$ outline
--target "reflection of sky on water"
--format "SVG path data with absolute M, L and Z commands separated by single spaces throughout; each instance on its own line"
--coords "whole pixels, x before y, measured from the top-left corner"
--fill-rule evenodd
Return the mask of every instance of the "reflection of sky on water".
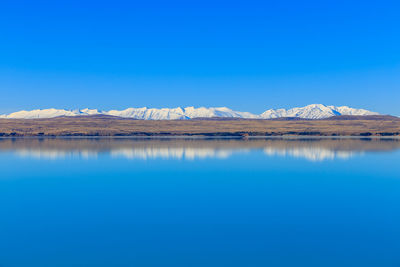
M 331 266 L 397 266 L 400 235 L 399 226 L 400 184 L 398 162 L 400 158 L 400 140 L 325 139 L 319 140 L 250 139 L 246 140 L 193 140 L 89 139 L 0 139 L 0 215 L 0 265 L 11 266 L 193 266 L 193 258 L 200 263 L 196 266 L 250 266 L 307 266 L 327 266 L 327 256 Z M 296 256 L 279 265 L 289 252 Z M 177 264 L 184 257 L 187 261 Z M 215 265 L 206 263 L 211 260 Z M 154 262 L 147 264 L 154 257 Z

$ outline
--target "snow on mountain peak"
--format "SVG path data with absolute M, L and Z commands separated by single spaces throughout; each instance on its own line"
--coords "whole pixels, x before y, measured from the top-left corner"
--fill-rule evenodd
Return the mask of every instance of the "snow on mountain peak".
M 102 114 L 100 113 L 102 112 L 97 109 L 92 109 L 87 108 L 79 110 L 79 114 L 80 113 L 87 115 L 97 115 Z
M 304 107 L 288 109 L 289 110 L 281 109 L 274 110 L 272 109 L 268 110 L 260 115 L 262 118 L 267 119 L 285 117 L 291 117 L 309 119 L 321 119 L 328 118 L 333 116 L 348 115 L 379 115 L 379 113 L 373 112 L 367 110 L 350 108 L 345 106 L 341 107 L 330 106 L 326 106 L 321 104 L 312 104 Z
M 74 110 L 56 109 L 52 108 L 48 109 L 39 109 L 28 111 L 23 110 L 6 115 L 0 115 L 0 118 L 15 119 L 28 119 L 53 118 L 63 116 L 77 116 L 100 115 L 107 115 L 128 118 L 147 120 L 181 120 L 197 118 L 211 118 L 215 117 L 230 118 L 265 119 L 269 119 L 286 117 L 310 119 L 322 119 L 334 116 L 347 115 L 356 115 L 360 116 L 367 115 L 379 115 L 379 113 L 373 112 L 363 109 L 356 109 L 345 106 L 335 107 L 337 106 L 327 106 L 320 104 L 313 104 L 303 107 L 294 108 L 288 109 L 270 109 L 259 115 L 246 112 L 235 111 L 226 107 L 209 107 L 211 108 L 201 107 L 197 108 L 192 106 L 184 108 L 180 107 L 174 108 L 160 108 L 162 109 L 144 107 L 140 108 L 128 108 L 124 110 L 120 110 L 100 111 L 96 109 L 91 109 L 87 108 L 79 110 Z

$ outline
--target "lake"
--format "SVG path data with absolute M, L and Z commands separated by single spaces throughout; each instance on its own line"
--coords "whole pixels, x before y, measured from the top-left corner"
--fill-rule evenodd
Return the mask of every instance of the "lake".
M 400 266 L 400 139 L 314 138 L 189 139 L 169 138 L 147 139 L 111 138 L 30 138 L 12 139 L 2 138 L 0 142 L 0 267 L 95 266 L 306 266 Z

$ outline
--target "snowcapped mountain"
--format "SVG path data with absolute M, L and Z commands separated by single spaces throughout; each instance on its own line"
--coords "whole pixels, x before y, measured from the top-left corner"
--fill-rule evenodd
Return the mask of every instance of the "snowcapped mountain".
M 20 111 L 6 115 L 0 115 L 0 118 L 15 119 L 28 119 L 51 118 L 66 116 L 110 115 L 118 117 L 139 119 L 146 120 L 181 120 L 197 118 L 213 118 L 217 117 L 224 118 L 238 118 L 261 119 L 269 119 L 286 117 L 312 119 L 321 119 L 334 116 L 347 115 L 380 115 L 377 113 L 362 109 L 356 109 L 345 106 L 338 107 L 332 106 L 327 106 L 320 104 L 313 104 L 304 107 L 288 109 L 270 109 L 259 115 L 254 114 L 247 112 L 234 111 L 226 107 L 214 107 L 208 108 L 202 107 L 198 108 L 192 107 L 180 108 L 164 108 L 160 109 L 152 108 L 130 108 L 123 110 L 100 111 L 96 109 L 66 110 L 62 109 L 40 109 L 29 111 Z
M 285 117 L 289 117 L 311 119 L 321 119 L 328 118 L 333 116 L 348 115 L 361 115 L 359 116 L 368 115 L 379 115 L 379 113 L 373 112 L 363 109 L 356 109 L 345 106 L 338 107 L 332 106 L 327 106 L 320 104 L 314 104 L 299 108 L 294 108 L 286 110 L 284 109 L 275 109 L 277 110 L 271 109 L 266 111 L 260 115 L 261 118 L 268 119 Z
M 188 119 L 184 114 L 183 108 L 175 108 L 171 109 L 165 108 L 160 109 L 150 108 L 142 107 L 144 108 L 130 108 L 120 111 L 114 110 L 103 112 L 103 114 L 108 115 L 120 117 L 147 120 L 179 120 Z
M 72 110 L 56 109 L 52 108 L 50 109 L 39 109 L 28 111 L 24 111 L 26 110 L 16 112 L 6 115 L 0 115 L 0 118 L 15 119 L 33 119 L 48 118 L 52 118 L 64 116 L 71 116 L 88 115 L 92 115 L 101 114 L 98 110 L 90 109 L 76 110 Z
M 225 107 L 211 108 L 200 107 L 200 108 L 191 107 L 181 108 L 179 107 L 171 109 L 165 108 L 160 109 L 136 108 L 129 108 L 125 110 L 120 111 L 114 110 L 103 112 L 103 114 L 121 117 L 130 118 L 149 120 L 179 120 L 197 118 L 211 118 L 215 117 L 234 118 L 259 118 L 259 116 L 246 112 L 237 112 Z

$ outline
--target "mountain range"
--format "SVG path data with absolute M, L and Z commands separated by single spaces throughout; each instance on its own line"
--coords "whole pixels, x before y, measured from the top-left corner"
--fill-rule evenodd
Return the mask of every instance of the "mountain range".
M 60 117 L 65 116 L 69 117 L 74 116 L 106 115 L 127 118 L 146 120 L 184 120 L 198 118 L 232 118 L 255 119 L 295 118 L 312 119 L 323 119 L 335 116 L 348 115 L 366 116 L 367 115 L 379 115 L 379 113 L 370 111 L 363 109 L 357 109 L 344 106 L 337 107 L 335 106 L 328 106 L 321 104 L 313 104 L 308 106 L 288 109 L 270 109 L 260 114 L 253 114 L 249 112 L 245 112 L 235 111 L 226 107 L 212 107 L 208 108 L 204 107 L 197 108 L 193 107 L 163 108 L 159 109 L 155 108 L 128 108 L 124 110 L 118 110 L 102 111 L 95 109 L 84 109 L 76 110 L 56 109 L 52 108 L 48 109 L 39 109 L 28 111 L 24 110 L 4 115 L 0 115 L 0 118 L 11 119 L 39 119 Z

